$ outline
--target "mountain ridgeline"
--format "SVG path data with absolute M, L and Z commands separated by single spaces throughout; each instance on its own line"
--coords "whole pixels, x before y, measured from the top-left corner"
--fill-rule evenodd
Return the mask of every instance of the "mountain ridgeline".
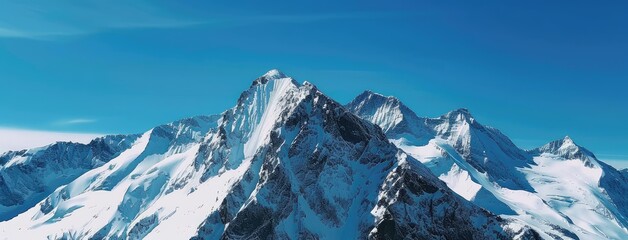
M 481 124 L 465 109 L 456 110 L 437 118 L 421 118 L 399 100 L 367 91 L 347 105 L 342 105 L 321 92 L 311 82 L 300 83 L 275 69 L 256 79 L 241 95 L 234 107 L 216 115 L 189 118 L 153 128 L 143 134 L 108 136 L 83 144 L 62 142 L 35 149 L 8 152 L 0 155 L 0 239 L 528 239 L 621 239 L 627 236 L 627 180 L 625 172 L 620 172 L 598 160 L 592 153 L 566 138 L 529 151 L 520 149 L 498 130 Z
M 436 118 L 419 117 L 398 99 L 367 91 L 345 106 L 357 115 L 380 126 L 395 145 L 424 164 L 453 190 L 466 199 L 504 218 L 520 220 L 547 239 L 626 239 L 628 235 L 627 209 L 628 178 L 619 171 L 597 159 L 593 153 L 578 145 L 569 137 L 549 143 L 536 149 L 526 151 L 519 148 L 506 136 L 498 130 L 481 124 L 465 109 L 458 109 Z

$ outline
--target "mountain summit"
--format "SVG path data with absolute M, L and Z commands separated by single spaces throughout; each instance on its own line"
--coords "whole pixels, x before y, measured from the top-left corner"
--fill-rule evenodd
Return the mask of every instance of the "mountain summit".
M 543 153 L 548 154 L 552 154 L 565 159 L 579 159 L 587 162 L 588 166 L 592 166 L 593 162 L 588 159 L 596 159 L 593 153 L 582 147 L 576 144 L 569 136 L 565 136 L 564 138 L 559 140 L 553 141 L 543 146 L 531 151 L 537 154 L 541 154 Z
M 271 80 L 279 79 L 283 78 L 287 78 L 287 77 L 284 73 L 277 69 L 272 69 L 270 70 L 261 77 Z

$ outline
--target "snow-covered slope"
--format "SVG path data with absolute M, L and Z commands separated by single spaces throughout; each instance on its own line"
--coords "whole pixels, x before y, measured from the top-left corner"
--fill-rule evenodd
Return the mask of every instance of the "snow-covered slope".
M 465 159 L 472 166 L 479 171 L 486 174 L 492 181 L 509 188 L 530 190 L 530 186 L 516 169 L 518 167 L 526 167 L 532 162 L 525 152 L 517 147 L 504 135 L 496 129 L 479 124 L 466 108 L 455 110 L 437 118 L 422 118 L 418 116 L 394 97 L 386 97 L 372 92 L 366 91 L 346 106 L 361 117 L 379 125 L 384 129 L 388 137 L 398 142 L 405 142 L 413 146 L 424 146 L 433 138 L 443 139 L 456 149 Z M 376 117 L 388 112 L 392 113 L 390 118 Z
M 526 174 L 527 178 L 536 191 L 538 196 L 569 223 L 574 226 L 574 233 L 582 231 L 605 238 L 614 239 L 622 239 L 628 236 L 626 216 L 626 194 L 628 190 L 628 181 L 621 178 L 619 172 L 613 168 L 601 162 L 589 151 L 575 144 L 571 138 L 567 137 L 563 139 L 554 141 L 531 151 L 534 155 L 535 165 L 528 169 L 520 169 Z
M 596 159 L 594 155 L 568 138 L 550 143 L 540 148 L 530 151 L 524 151 L 517 147 L 504 134 L 493 128 L 479 124 L 471 114 L 465 109 L 456 110 L 437 118 L 425 118 L 419 117 L 397 99 L 366 91 L 346 106 L 361 117 L 379 125 L 386 131 L 387 137 L 400 148 L 423 163 L 437 176 L 459 195 L 488 210 L 508 219 L 518 219 L 538 230 L 543 237 L 551 239 L 555 238 L 608 239 L 625 239 L 628 234 L 625 220 L 628 201 L 625 196 L 628 184 L 626 177 L 613 168 Z M 391 112 L 391 118 L 378 117 L 387 112 Z
M 132 135 L 127 136 L 119 135 L 97 138 L 86 144 L 66 142 L 59 142 L 45 147 L 19 151 L 10 151 L 0 155 L 0 221 L 12 218 L 19 213 L 31 207 L 60 186 L 66 184 L 86 172 L 107 162 L 130 147 L 138 136 Z
M 41 199 L 34 207 L 26 209 L 8 221 L 0 222 L 0 238 L 17 239 L 25 238 L 34 239 L 58 238 L 75 239 L 230 239 L 235 238 L 258 239 L 297 238 L 316 239 L 394 239 L 401 238 L 420 239 L 486 239 L 535 238 L 538 234 L 519 221 L 500 218 L 457 195 L 420 163 L 390 143 L 379 127 L 354 115 L 344 107 L 326 96 L 310 83 L 300 84 L 275 69 L 256 80 L 239 98 L 235 107 L 218 116 L 188 119 L 155 128 L 143 134 L 109 160 L 89 167 L 88 171 L 66 183 L 56 185 L 54 191 Z M 10 156 L 8 162 L 21 162 Z

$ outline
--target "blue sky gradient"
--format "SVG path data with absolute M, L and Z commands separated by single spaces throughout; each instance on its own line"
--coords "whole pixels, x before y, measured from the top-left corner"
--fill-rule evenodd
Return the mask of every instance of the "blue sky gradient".
M 133 133 L 145 131 L 153 126 L 188 116 L 219 113 L 235 104 L 237 98 L 253 79 L 272 68 L 277 68 L 300 81 L 309 80 L 331 97 L 346 103 L 365 89 L 400 98 L 420 115 L 434 117 L 456 108 L 467 107 L 480 122 L 499 128 L 523 148 L 532 148 L 567 135 L 594 152 L 602 159 L 617 160 L 628 159 L 628 114 L 626 90 L 628 75 L 628 2 L 535 1 L 515 2 L 485 1 L 481 3 L 430 1 L 365 1 L 269 2 L 224 3 L 157 1 L 92 1 L 68 2 L 0 0 L 0 127 L 56 131 L 111 133 Z

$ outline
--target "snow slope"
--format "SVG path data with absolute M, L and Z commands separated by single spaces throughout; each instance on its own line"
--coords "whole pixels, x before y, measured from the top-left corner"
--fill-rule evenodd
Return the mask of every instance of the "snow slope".
M 467 109 L 458 109 L 437 118 L 420 118 L 397 99 L 366 91 L 347 105 L 350 110 L 365 119 L 377 124 L 385 130 L 388 138 L 400 148 L 424 164 L 453 190 L 466 199 L 507 219 L 517 219 L 536 229 L 545 239 L 626 239 L 628 233 L 626 221 L 628 181 L 620 172 L 598 160 L 592 153 L 577 145 L 569 138 L 553 142 L 534 150 L 524 151 L 517 147 L 503 134 L 496 129 L 479 124 Z M 379 116 L 387 112 L 393 113 L 387 118 Z
M 0 238 L 15 239 L 191 239 L 245 238 L 250 239 L 302 238 L 345 239 L 394 239 L 398 238 L 457 239 L 530 239 L 539 235 L 520 221 L 500 218 L 457 195 L 420 163 L 390 143 L 379 127 L 354 115 L 344 107 L 326 96 L 310 83 L 300 84 L 276 70 L 271 70 L 253 82 L 250 88 L 242 93 L 235 106 L 220 115 L 187 119 L 154 128 L 141 135 L 110 159 L 95 165 L 70 181 L 56 185 L 52 192 L 39 200 L 34 207 L 25 209 L 8 221 L 0 222 Z M 25 163 L 20 157 L 8 156 L 6 162 L 13 166 Z
M 55 143 L 44 147 L 19 151 L 10 151 L 0 155 L 0 221 L 9 219 L 26 209 L 30 208 L 60 186 L 68 183 L 77 177 L 94 168 L 102 165 L 130 147 L 138 136 L 132 135 L 126 136 L 118 135 L 97 138 L 86 144 L 63 142 Z

